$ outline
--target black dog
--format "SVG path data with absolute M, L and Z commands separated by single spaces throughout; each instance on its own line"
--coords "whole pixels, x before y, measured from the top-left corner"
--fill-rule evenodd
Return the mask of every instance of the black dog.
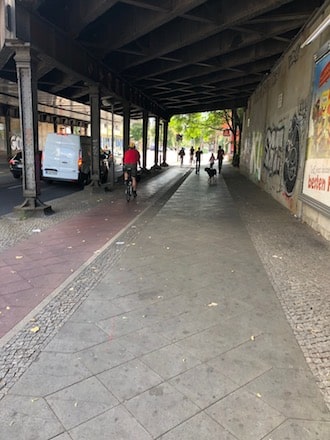
M 209 179 L 208 178 L 209 183 L 215 182 L 215 180 L 217 173 L 216 169 L 211 168 L 207 167 L 209 168 L 205 168 L 205 171 L 208 173 Z

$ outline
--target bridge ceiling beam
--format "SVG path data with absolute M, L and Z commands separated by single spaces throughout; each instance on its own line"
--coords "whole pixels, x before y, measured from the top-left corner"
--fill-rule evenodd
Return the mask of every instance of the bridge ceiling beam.
M 16 7 L 16 16 L 17 26 L 16 31 L 17 41 L 12 43 L 14 48 L 15 44 L 20 45 L 20 42 L 29 42 L 32 48 L 41 54 L 40 58 L 44 60 L 47 65 L 51 64 L 61 72 L 63 72 L 69 77 L 75 78 L 79 81 L 84 81 L 87 85 L 98 84 L 105 95 L 111 96 L 113 100 L 127 100 L 142 108 L 144 108 L 154 114 L 158 114 L 164 118 L 168 117 L 165 110 L 150 99 L 136 88 L 120 78 L 90 54 L 85 48 L 75 41 L 68 39 L 67 35 L 34 14 L 30 13 L 28 9 L 24 8 L 17 4 Z
M 92 85 L 99 85 L 103 110 L 111 110 L 123 115 L 125 103 L 130 101 L 134 117 L 142 117 L 144 108 L 152 115 L 167 119 L 173 112 L 184 113 L 198 108 L 212 110 L 217 99 L 220 107 L 246 101 L 256 88 L 273 69 L 277 61 L 291 45 L 299 45 L 297 37 L 323 14 L 330 0 L 192 0 L 18 0 L 1 0 L 0 4 L 0 76 L 6 80 L 15 81 L 17 76 L 12 58 L 15 51 L 15 38 L 6 37 L 8 29 L 3 32 L 4 16 L 1 12 L 1 6 L 7 4 L 16 5 L 17 35 L 22 45 L 30 42 L 39 59 L 37 77 L 40 90 L 89 105 L 88 89 Z M 8 44 L 3 45 L 3 34 Z
M 205 22 L 201 23 L 200 21 L 188 19 L 179 15 L 176 20 L 170 22 L 167 26 L 163 26 L 155 30 L 152 34 L 152 38 L 148 35 L 139 39 L 134 38 L 133 43 L 135 47 L 139 47 L 140 54 L 135 56 L 130 55 L 125 57 L 121 57 L 117 62 L 114 56 L 112 60 L 113 65 L 118 68 L 118 71 L 124 71 L 128 69 L 161 57 L 180 49 L 202 41 L 229 28 L 229 27 L 241 24 L 254 17 L 258 17 L 266 12 L 282 5 L 290 2 L 290 0 L 264 0 L 260 5 L 260 1 L 250 1 L 238 0 L 238 4 L 233 7 L 232 0 L 225 0 L 221 2 L 214 0 L 208 2 L 196 9 L 195 13 L 200 17 L 204 17 Z M 114 50 L 108 47 L 108 54 Z M 126 45 L 121 46 L 125 51 Z
M 246 28 L 240 31 L 230 29 L 185 48 L 173 52 L 166 57 L 160 58 L 133 68 L 130 76 L 130 69 L 124 73 L 128 77 L 141 77 L 145 78 L 157 76 L 192 64 L 205 63 L 209 58 L 225 55 L 233 51 L 245 48 L 262 42 L 267 39 L 275 37 L 279 35 L 283 35 L 292 30 L 299 28 L 305 21 L 287 21 L 268 24 L 264 26 L 258 26 L 258 30 L 254 29 L 250 30 Z

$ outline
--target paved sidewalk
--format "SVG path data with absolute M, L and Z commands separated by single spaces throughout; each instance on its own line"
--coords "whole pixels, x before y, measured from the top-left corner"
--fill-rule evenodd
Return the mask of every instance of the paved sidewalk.
M 0 372 L 7 378 L 0 403 L 0 438 L 8 440 L 101 440 L 106 439 L 223 440 L 328 440 L 330 436 L 330 413 L 326 403 L 328 396 L 329 334 L 328 330 L 329 278 L 328 270 L 329 244 L 227 165 L 215 184 L 209 186 L 206 173 L 185 175 L 185 169 L 169 170 L 144 186 L 137 206 L 112 201 L 112 210 L 106 212 L 111 200 L 103 201 L 86 215 L 73 217 L 49 228 L 42 238 L 43 250 L 49 239 L 54 241 L 70 222 L 82 236 L 94 225 L 91 237 L 97 236 L 93 258 L 88 261 L 80 248 L 72 260 L 76 265 L 43 304 L 38 306 L 31 321 L 11 332 L 2 349 L 6 361 Z M 110 236 L 108 221 L 109 216 L 126 218 Z M 65 256 L 73 238 L 70 233 L 66 241 L 63 237 L 61 258 Z M 308 263 L 316 258 L 319 264 L 311 270 Z M 101 211 L 104 215 L 97 227 L 94 223 Z M 19 243 L 1 253 L 17 251 Z
M 0 273 L 2 281 L 0 285 L 0 339 L 10 330 L 66 280 L 72 275 L 74 276 L 83 263 L 99 253 L 101 249 L 133 219 L 140 213 L 147 208 L 170 187 L 180 181 L 188 171 L 174 168 L 140 184 L 142 191 L 137 200 L 128 204 L 123 193 L 123 186 L 119 184 L 114 192 L 101 191 L 98 195 L 88 190 L 77 192 L 68 197 L 52 201 L 51 205 L 56 215 L 31 218 L 21 221 L 18 214 L 7 215 L 1 219 L 0 228 Z

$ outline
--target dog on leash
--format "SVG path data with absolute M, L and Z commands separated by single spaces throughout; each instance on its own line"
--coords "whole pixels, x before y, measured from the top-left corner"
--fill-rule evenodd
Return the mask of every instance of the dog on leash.
M 216 177 L 217 173 L 216 169 L 207 167 L 206 169 L 205 167 L 205 170 L 207 173 L 209 177 L 208 182 L 211 183 L 215 182 Z

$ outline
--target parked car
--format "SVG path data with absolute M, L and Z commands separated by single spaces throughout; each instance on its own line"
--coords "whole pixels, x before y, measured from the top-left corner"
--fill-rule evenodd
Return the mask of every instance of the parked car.
M 23 152 L 19 151 L 9 160 L 9 168 L 14 178 L 19 179 L 17 178 L 21 178 L 22 174 L 22 170 L 23 166 L 22 161 L 22 153 Z
M 23 169 L 22 151 L 18 151 L 9 161 L 9 168 L 12 174 L 15 179 L 18 179 L 22 177 Z M 40 150 L 39 152 L 39 160 L 41 157 L 42 152 Z M 40 170 L 39 168 L 40 175 L 41 177 L 41 165 L 39 161 Z

